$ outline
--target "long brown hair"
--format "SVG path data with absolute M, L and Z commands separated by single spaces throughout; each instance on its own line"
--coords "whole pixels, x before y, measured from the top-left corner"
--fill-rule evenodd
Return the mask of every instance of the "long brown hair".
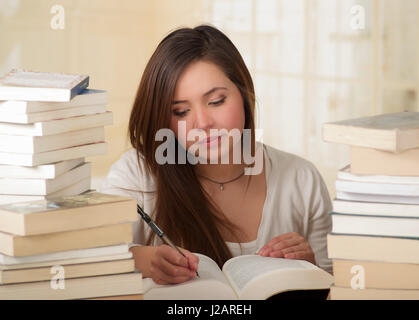
M 237 227 L 229 221 L 222 212 L 211 200 L 208 194 L 201 185 L 194 171 L 194 166 L 186 161 L 186 164 L 158 164 L 155 158 L 156 149 L 162 142 L 155 139 L 157 130 L 170 127 L 171 107 L 177 82 L 184 69 L 192 62 L 199 60 L 209 61 L 220 67 L 228 78 L 237 86 L 243 99 L 245 118 L 244 129 L 251 129 L 251 154 L 254 155 L 255 149 L 254 109 L 255 99 L 253 83 L 249 72 L 239 52 L 231 41 L 219 30 L 209 25 L 201 25 L 194 28 L 181 28 L 170 33 L 160 42 L 144 70 L 135 99 L 129 121 L 129 133 L 131 144 L 137 150 L 138 162 L 141 153 L 144 159 L 146 168 L 154 176 L 156 184 L 156 205 L 153 212 L 156 222 L 175 244 L 191 251 L 204 254 L 212 258 L 220 266 L 232 256 L 217 227 L 222 226 L 236 236 Z M 151 244 L 155 235 L 151 232 L 146 244 Z M 176 159 L 179 143 L 175 141 Z

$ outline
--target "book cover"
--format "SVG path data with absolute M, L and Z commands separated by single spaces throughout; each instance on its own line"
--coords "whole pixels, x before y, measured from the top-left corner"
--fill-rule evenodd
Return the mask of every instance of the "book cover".
M 347 214 L 331 212 L 332 220 L 332 233 L 337 234 L 371 235 L 374 236 L 407 237 L 419 238 L 419 217 L 380 216 Z
M 87 106 L 75 107 L 69 108 L 50 111 L 40 112 L 25 114 L 16 114 L 5 112 L 0 113 L 0 119 L 4 122 L 9 123 L 24 124 L 61 119 L 72 117 L 106 112 L 106 105 L 91 105 Z
M 362 147 L 372 148 L 397 153 L 410 149 L 419 148 L 419 112 L 400 112 L 398 113 L 389 113 L 340 121 L 325 123 L 323 126 L 323 137 L 324 141 Z
M 15 153 L 0 152 L 0 164 L 4 164 L 26 166 L 36 166 L 53 163 L 60 161 L 68 160 L 83 157 L 87 157 L 101 155 L 106 154 L 107 150 L 107 142 L 101 141 L 100 142 L 66 148 L 33 154 Z
M 17 69 L 13 69 L 1 78 L 0 79 L 0 100 L 14 100 L 37 101 L 69 101 L 79 93 L 89 86 L 89 76 L 85 75 L 59 73 L 45 72 L 38 72 L 27 70 Z
M 120 244 L 132 242 L 132 222 L 89 228 L 87 229 L 77 229 L 75 230 L 32 235 L 23 236 L 0 232 L 0 253 L 12 256 L 25 256 L 77 249 L 81 249 Z
M 26 235 L 34 235 L 90 228 L 127 222 L 134 222 L 138 220 L 137 207 L 137 203 L 135 199 L 92 191 L 87 193 L 74 196 L 59 197 L 48 200 L 44 200 L 9 204 L 0 205 L 0 230 L 4 232 L 25 236 Z
M 78 94 L 69 102 L 51 102 L 29 101 L 24 101 L 10 100 L 0 101 L 0 113 L 23 114 L 38 112 L 42 112 L 63 109 L 74 107 L 86 106 L 91 105 L 108 105 L 108 95 L 107 91 L 103 90 L 93 89 L 85 89 Z
M 110 111 L 101 113 L 97 113 L 89 115 L 85 115 L 77 116 L 61 119 L 38 122 L 27 124 L 20 124 L 0 122 L 0 135 L 14 135 L 37 136 L 43 136 L 52 135 L 96 127 L 111 125 L 113 124 L 113 113 Z
M 83 179 L 91 177 L 91 171 L 92 163 L 86 162 L 75 167 L 54 179 L 32 179 L 10 178 L 0 178 L 0 193 L 14 195 L 47 195 L 58 191 L 74 184 Z
M 69 186 L 47 195 L 10 195 L 0 194 L 0 205 L 7 204 L 32 201 L 47 200 L 63 196 L 72 196 L 79 195 L 85 192 L 88 192 L 91 188 L 91 176 L 83 179 Z
M 355 174 L 382 175 L 393 176 L 416 176 L 416 179 L 419 179 L 419 148 L 411 149 L 398 153 L 396 153 L 368 148 L 351 146 L 350 151 L 351 171 Z
M 399 263 L 408 263 L 419 264 L 419 255 L 411 253 L 415 252 L 419 252 L 419 238 L 395 237 L 374 236 L 366 235 L 338 234 L 329 233 L 327 237 L 327 247 L 329 260 L 330 259 L 363 260 Z
M 83 145 L 105 140 L 105 130 L 103 126 L 61 133 L 53 135 L 36 137 L 13 135 L 0 135 L 0 152 L 7 153 L 13 153 L 34 154 L 82 145 Z
M 0 286 L 0 300 L 57 300 L 80 299 L 91 298 L 103 296 L 113 296 L 142 294 L 142 275 L 140 271 L 136 270 L 134 272 L 108 275 L 67 279 L 63 283 L 64 287 L 63 291 L 58 288 L 54 290 L 52 286 L 52 281 L 43 281 L 26 283 L 10 284 Z
M 79 158 L 77 159 L 67 160 L 49 164 L 32 167 L 19 166 L 7 165 L 0 165 L 0 178 L 16 178 L 39 179 L 53 179 L 83 163 L 85 158 Z

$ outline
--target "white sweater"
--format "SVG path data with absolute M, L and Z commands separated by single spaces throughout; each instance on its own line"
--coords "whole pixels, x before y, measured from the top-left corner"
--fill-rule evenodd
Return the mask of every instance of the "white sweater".
M 332 205 L 327 188 L 321 176 L 312 163 L 295 155 L 278 150 L 263 143 L 264 153 L 265 174 L 267 185 L 267 193 L 257 237 L 253 242 L 241 243 L 242 250 L 241 252 L 238 243 L 226 242 L 231 251 L 233 256 L 245 254 L 254 254 L 271 239 L 283 233 L 295 232 L 303 236 L 310 245 L 314 253 L 317 265 L 328 272 L 332 271 L 332 262 L 327 256 L 327 235 L 331 230 L 332 225 L 331 218 L 329 214 L 332 210 Z M 131 149 L 112 165 L 110 171 L 99 189 L 100 192 L 126 196 L 136 199 L 145 212 L 151 214 L 154 207 L 154 193 L 156 189 L 153 176 L 145 172 L 144 159 L 140 156 L 140 165 L 138 165 L 135 149 Z M 150 230 L 139 217 L 138 221 L 133 224 L 134 244 L 144 245 Z M 156 238 L 155 245 L 161 244 L 160 239 Z M 257 147 L 261 146 L 259 141 Z

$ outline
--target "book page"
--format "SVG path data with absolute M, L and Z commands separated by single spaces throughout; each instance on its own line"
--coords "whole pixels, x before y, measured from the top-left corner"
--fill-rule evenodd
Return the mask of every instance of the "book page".
M 195 253 L 199 258 L 198 272 L 200 276 L 180 284 L 166 285 L 161 285 L 157 284 L 150 278 L 143 278 L 144 300 L 186 300 L 225 299 L 229 300 L 238 298 L 218 266 L 213 260 L 206 256 L 201 254 Z
M 50 88 L 59 88 L 70 89 L 74 87 L 77 83 L 83 80 L 87 76 L 76 74 L 53 73 L 45 72 L 37 72 L 21 70 L 13 70 L 1 79 L 0 80 L 0 85 L 16 86 L 27 87 Z
M 267 257 L 256 255 L 244 255 L 233 258 L 226 262 L 223 267 L 223 271 L 230 282 L 233 288 L 239 296 L 245 287 L 252 281 L 267 274 L 274 272 L 278 272 L 278 270 L 303 269 L 316 269 L 317 267 L 306 261 Z

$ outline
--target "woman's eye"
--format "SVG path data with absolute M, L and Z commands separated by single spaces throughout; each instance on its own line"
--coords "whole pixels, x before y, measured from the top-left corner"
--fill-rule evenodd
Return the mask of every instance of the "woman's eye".
M 181 112 L 173 111 L 173 113 L 174 115 L 180 117 L 184 117 L 186 115 L 187 111 L 186 110 Z
M 221 99 L 220 100 L 209 103 L 209 104 L 214 105 L 219 105 L 223 103 L 225 101 L 226 97 L 225 97 Z

